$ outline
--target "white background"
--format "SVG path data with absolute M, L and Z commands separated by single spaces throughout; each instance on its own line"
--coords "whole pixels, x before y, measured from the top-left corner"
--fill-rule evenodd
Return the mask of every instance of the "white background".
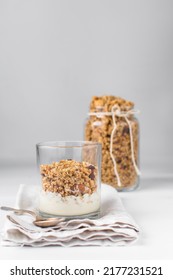
M 173 1 L 169 0 L 60 0 L 14 0 L 0 0 L 0 127 L 1 131 L 0 142 L 0 164 L 35 163 L 35 144 L 40 141 L 53 140 L 79 140 L 83 138 L 83 127 L 92 95 L 113 94 L 132 100 L 141 111 L 140 119 L 141 127 L 141 158 L 142 166 L 152 172 L 164 171 L 172 174 L 173 152 L 173 131 L 172 118 L 173 94 Z

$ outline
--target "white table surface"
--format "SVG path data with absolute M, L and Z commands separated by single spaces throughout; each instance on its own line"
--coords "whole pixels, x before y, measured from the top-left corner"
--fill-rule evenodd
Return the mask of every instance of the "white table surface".
M 57 247 L 35 248 L 25 247 L 0 247 L 0 260 L 13 259 L 59 259 L 63 260 L 68 259 L 122 259 L 173 259 L 173 174 L 161 174 L 156 175 L 143 176 L 141 179 L 140 187 L 137 191 L 120 193 L 119 194 L 126 209 L 133 217 L 140 227 L 141 231 L 140 237 L 138 241 L 132 245 L 121 247 L 114 246 L 110 247 L 75 247 L 71 248 Z M 36 170 L 34 168 L 18 167 L 8 167 L 0 169 L 0 205 L 14 205 L 15 197 L 19 184 L 37 184 L 39 180 Z M 2 229 L 5 217 L 5 213 L 1 211 L 0 216 L 0 229 Z

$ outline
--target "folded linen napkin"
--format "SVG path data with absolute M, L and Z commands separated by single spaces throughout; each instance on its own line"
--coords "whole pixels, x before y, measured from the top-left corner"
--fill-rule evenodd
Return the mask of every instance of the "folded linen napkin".
M 82 219 L 75 219 L 64 221 L 55 226 L 50 228 L 39 228 L 32 223 L 33 218 L 29 216 L 21 216 L 11 213 L 10 214 L 13 222 L 6 219 L 2 235 L 2 245 L 7 246 L 31 246 L 35 247 L 52 246 L 50 245 L 59 246 L 105 246 L 124 245 L 129 244 L 137 240 L 139 235 L 139 228 L 130 215 L 125 210 L 117 191 L 113 188 L 107 185 L 102 185 L 102 189 L 101 194 L 102 200 L 101 213 L 99 219 L 90 219 L 86 218 Z M 32 209 L 33 210 L 37 208 L 38 202 L 37 200 L 38 196 L 38 189 L 36 186 L 26 185 L 21 185 L 18 192 L 16 200 L 16 208 Z

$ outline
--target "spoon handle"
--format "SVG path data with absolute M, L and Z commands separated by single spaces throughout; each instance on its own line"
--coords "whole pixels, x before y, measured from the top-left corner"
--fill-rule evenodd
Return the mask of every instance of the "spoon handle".
M 19 225 L 19 223 L 14 220 L 10 215 L 7 215 L 7 219 L 13 223 L 17 225 Z
M 36 218 L 37 214 L 32 211 L 24 209 L 18 209 L 6 206 L 1 206 L 0 209 L 6 211 L 13 211 L 18 214 L 25 214 L 26 213 L 31 215 Z

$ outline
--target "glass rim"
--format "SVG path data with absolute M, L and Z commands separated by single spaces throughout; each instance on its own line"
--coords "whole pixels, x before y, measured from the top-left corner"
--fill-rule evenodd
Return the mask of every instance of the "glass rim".
M 37 149 L 38 148 L 41 147 L 58 148 L 80 148 L 88 146 L 88 147 L 92 146 L 96 146 L 101 147 L 101 143 L 92 141 L 46 141 L 44 142 L 40 142 L 36 144 Z

